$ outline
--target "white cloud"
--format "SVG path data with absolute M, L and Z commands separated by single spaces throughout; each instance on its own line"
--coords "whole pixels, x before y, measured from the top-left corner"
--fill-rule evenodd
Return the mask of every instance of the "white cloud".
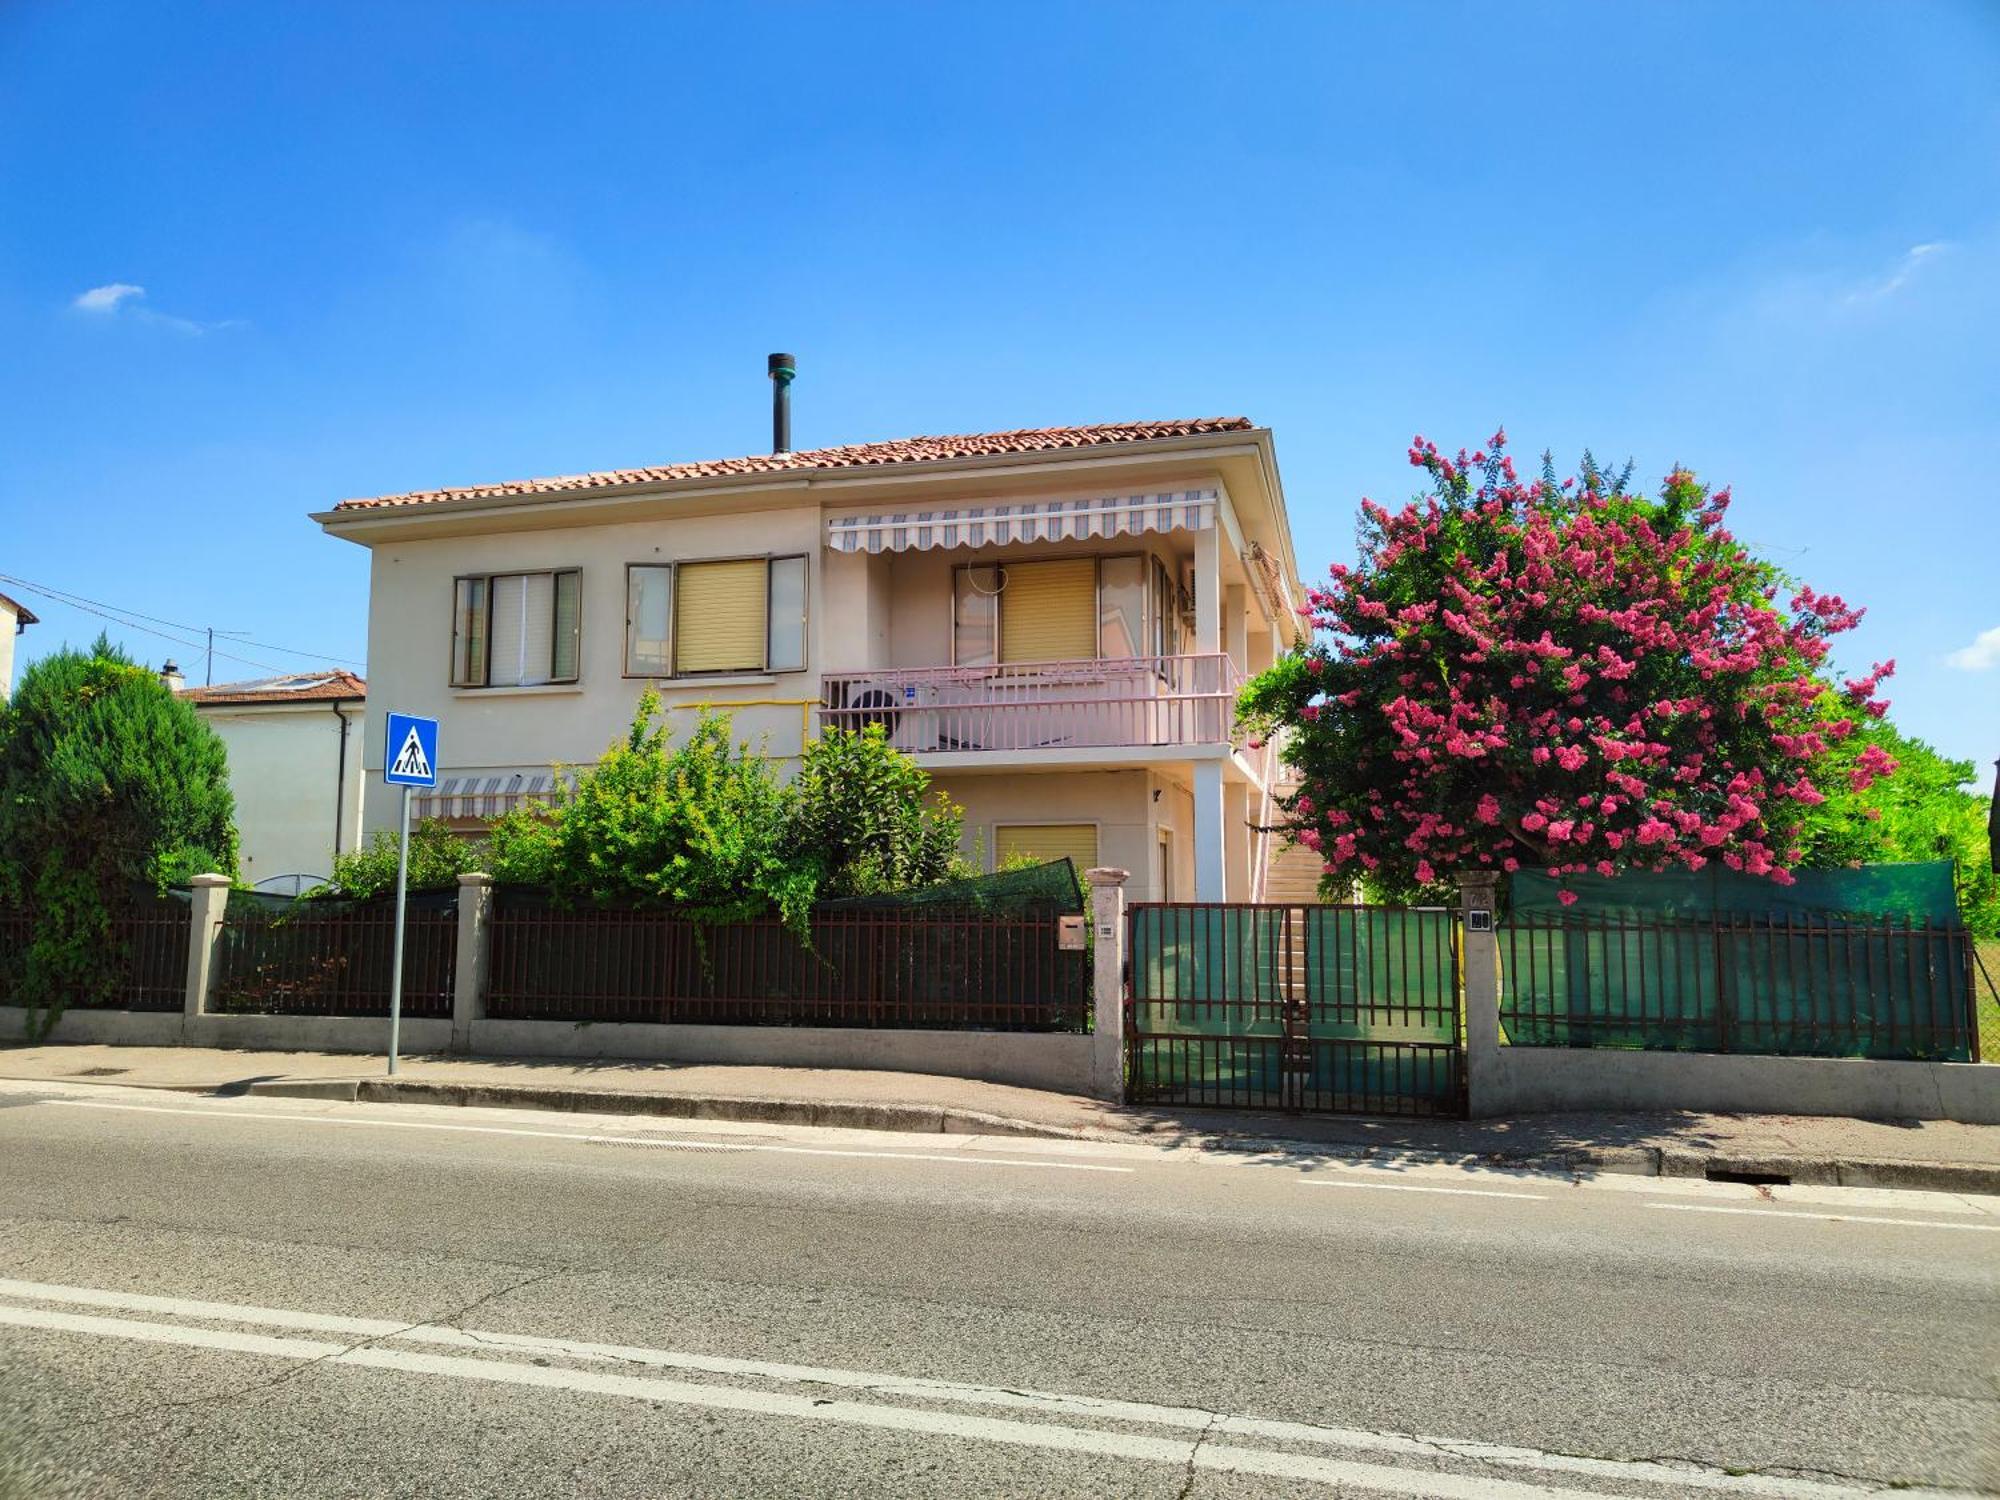
M 2000 667 L 2000 625 L 1978 634 L 1970 645 L 1949 653 L 1945 659 L 1948 665 L 1964 671 L 1981 672 Z
M 112 283 L 90 289 L 76 296 L 70 305 L 73 309 L 100 318 L 120 317 L 190 336 L 241 326 L 241 320 L 231 319 L 207 323 L 163 312 L 142 304 L 147 292 L 142 286 L 125 283 Z
M 145 292 L 144 287 L 123 283 L 112 283 L 87 290 L 74 298 L 72 306 L 78 310 L 99 314 L 109 314 L 115 312 L 121 303 L 130 298 L 144 298 Z
M 1862 285 L 1849 291 L 1843 300 L 1850 305 L 1880 301 L 1893 295 L 1907 285 L 1925 261 L 1952 248 L 1948 242 L 1928 242 L 1913 246 L 1907 250 L 1885 278 Z

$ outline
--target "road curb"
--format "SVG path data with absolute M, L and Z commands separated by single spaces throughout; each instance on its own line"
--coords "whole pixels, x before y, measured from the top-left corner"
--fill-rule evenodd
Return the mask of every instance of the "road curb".
M 383 1078 L 261 1080 L 222 1091 L 199 1085 L 167 1085 L 174 1092 L 370 1103 L 404 1103 L 615 1114 L 929 1134 L 984 1135 L 1150 1145 L 1203 1152 L 1509 1169 L 1584 1178 L 1606 1174 L 1880 1188 L 2000 1196 L 2000 1163 L 1930 1161 L 1782 1153 L 1707 1152 L 1674 1146 L 1569 1147 L 1546 1150 L 1467 1152 L 1235 1133 L 1183 1134 L 1166 1140 L 1146 1130 L 1056 1126 L 969 1110 L 928 1105 L 787 1099 L 753 1096 L 673 1095 L 532 1085 L 471 1084 Z M 115 1086 L 160 1087 L 121 1077 Z
M 1545 1151 L 1469 1152 L 1303 1140 L 1273 1136 L 1233 1135 L 1185 1138 L 1178 1143 L 1186 1149 L 1224 1153 L 1262 1153 L 1345 1161 L 1491 1168 L 1553 1174 L 1582 1179 L 1610 1175 L 1903 1189 L 2000 1196 L 2000 1163 L 1979 1163 L 1837 1158 L 1796 1154 L 1702 1152 L 1670 1147 L 1569 1148 Z M 1092 1131 L 1091 1139 L 1142 1140 L 1146 1138 Z
M 969 1110 L 927 1105 L 785 1099 L 753 1096 L 677 1095 L 525 1085 L 468 1084 L 382 1078 L 334 1080 L 279 1080 L 249 1084 L 247 1094 L 259 1097 L 300 1098 L 366 1103 L 394 1103 L 532 1109 L 915 1133 L 1008 1136 L 1053 1139 L 1083 1139 L 1083 1132 Z

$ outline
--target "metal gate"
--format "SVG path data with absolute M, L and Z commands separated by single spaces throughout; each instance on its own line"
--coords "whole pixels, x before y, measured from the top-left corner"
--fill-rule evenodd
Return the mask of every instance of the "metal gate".
M 1360 906 L 1138 903 L 1129 912 L 1128 1093 L 1131 1101 L 1381 1115 L 1463 1115 L 1465 1102 L 1462 1019 L 1456 916 L 1446 909 Z

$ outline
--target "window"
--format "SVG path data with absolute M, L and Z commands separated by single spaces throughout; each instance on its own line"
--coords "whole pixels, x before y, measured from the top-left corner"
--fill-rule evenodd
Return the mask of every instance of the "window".
M 526 686 L 575 681 L 578 676 L 580 619 L 580 574 L 575 570 L 467 576 L 455 580 L 452 685 L 464 687 Z
M 1095 558 L 1086 558 L 1007 565 L 1001 597 L 1000 661 L 1007 664 L 1086 659 L 1097 657 L 1097 571 Z
M 966 566 L 955 571 L 954 646 L 953 662 L 958 666 L 977 667 L 993 666 L 997 661 L 1002 569 L 991 566 Z
M 995 828 L 996 864 L 1004 864 L 1010 860 L 1027 859 L 1041 864 L 1065 857 L 1070 858 L 1079 874 L 1098 864 L 1098 829 L 1094 823 L 1000 825 Z
M 1103 558 L 1099 564 L 1098 591 L 1098 654 L 1106 658 L 1127 658 L 1156 654 L 1146 636 L 1147 558 L 1137 555 Z
M 1177 587 L 1163 564 L 1149 555 L 1127 555 L 1021 563 L 963 565 L 954 571 L 953 664 L 963 666 L 1176 655 L 1181 645 Z
M 1183 643 L 1181 600 L 1182 592 L 1177 582 L 1165 566 L 1156 557 L 1152 562 L 1154 605 L 1152 616 L 1153 655 L 1164 656 L 1181 654 Z
M 688 561 L 670 564 L 627 566 L 626 676 L 665 677 L 737 672 L 798 671 L 806 667 L 807 558 L 791 557 Z
M 627 570 L 626 676 L 665 676 L 671 674 L 670 635 L 671 566 L 630 565 Z

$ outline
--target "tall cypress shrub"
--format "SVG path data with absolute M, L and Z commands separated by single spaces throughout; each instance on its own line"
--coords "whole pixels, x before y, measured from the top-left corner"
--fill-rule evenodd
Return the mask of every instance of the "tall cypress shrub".
M 11 701 L 0 708 L 0 901 L 30 914 L 30 946 L 13 967 L 11 1001 L 32 1011 L 31 1035 L 44 1036 L 66 1006 L 110 999 L 119 981 L 122 957 L 111 941 L 113 919 L 149 888 L 156 891 L 206 871 L 236 876 L 238 851 L 225 749 L 215 734 L 155 676 L 101 637 L 86 653 L 67 648 L 28 666 Z

